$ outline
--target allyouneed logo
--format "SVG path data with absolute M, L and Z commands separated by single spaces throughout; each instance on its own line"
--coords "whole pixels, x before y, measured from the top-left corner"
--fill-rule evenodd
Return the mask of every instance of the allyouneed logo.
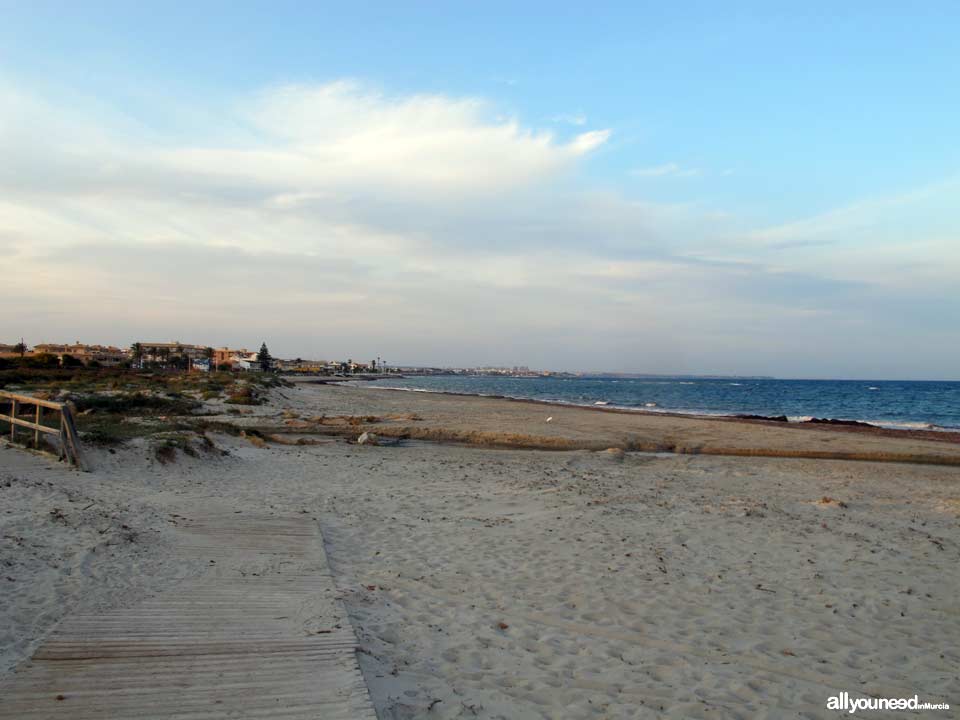
M 829 697 L 827 701 L 827 710 L 843 711 L 852 714 L 860 710 L 868 711 L 883 710 L 949 710 L 950 706 L 946 703 L 921 702 L 916 694 L 911 698 L 851 698 L 848 692 L 844 691 L 835 696 Z

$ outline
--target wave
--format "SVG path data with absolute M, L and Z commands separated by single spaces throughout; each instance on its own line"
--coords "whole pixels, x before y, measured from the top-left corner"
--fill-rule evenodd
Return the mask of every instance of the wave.
M 958 429 L 939 425 L 933 423 L 925 422 L 897 421 L 881 420 L 867 421 L 877 426 L 889 429 L 916 430 L 925 430 L 945 432 L 954 432 Z

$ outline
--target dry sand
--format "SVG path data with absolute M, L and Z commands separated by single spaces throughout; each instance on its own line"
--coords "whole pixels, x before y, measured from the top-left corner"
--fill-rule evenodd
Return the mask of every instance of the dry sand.
M 579 451 L 496 450 L 408 441 L 393 447 L 361 447 L 333 438 L 311 446 L 253 445 L 239 438 L 215 437 L 229 456 L 184 457 L 162 466 L 141 445 L 94 455 L 95 472 L 80 474 L 24 452 L 0 448 L 0 614 L 1 674 L 26 656 L 59 617 L 75 608 L 129 604 L 199 570 L 165 564 L 165 536 L 179 509 L 190 503 L 225 502 L 238 509 L 267 507 L 315 516 L 325 535 L 330 563 L 362 645 L 361 664 L 380 718 L 828 717 L 826 697 L 838 693 L 960 701 L 960 468 L 872 462 Z M 438 409 L 418 394 L 306 385 L 287 390 L 243 419 L 252 424 L 275 424 L 318 415 L 419 415 L 423 420 L 398 419 L 378 426 L 481 423 L 483 432 L 513 433 L 545 415 L 541 406 L 489 400 L 481 406 L 460 397 Z M 560 407 L 554 422 L 530 435 L 587 437 L 591 420 Z M 620 415 L 584 412 L 603 421 L 594 430 L 603 443 L 630 434 L 679 432 L 651 426 L 618 426 Z M 842 450 L 874 437 L 773 427 L 796 438 L 831 435 Z M 957 453 L 953 444 L 908 440 L 928 452 Z M 748 437 L 759 426 L 725 423 L 719 432 Z

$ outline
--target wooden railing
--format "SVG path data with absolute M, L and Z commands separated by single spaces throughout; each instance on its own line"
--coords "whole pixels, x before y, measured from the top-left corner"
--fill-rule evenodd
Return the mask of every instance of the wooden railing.
M 60 403 L 46 400 L 27 395 L 12 393 L 0 390 L 0 423 L 9 423 L 9 439 L 15 444 L 18 437 L 18 427 L 33 431 L 33 445 L 36 450 L 45 450 L 41 443 L 41 436 L 57 436 L 57 454 L 61 458 L 81 469 L 85 467 L 81 456 L 79 439 L 74 420 L 72 403 Z M 42 422 L 50 415 L 45 410 L 57 411 L 59 422 L 56 426 L 47 425 Z M 6 415 L 1 411 L 6 406 Z

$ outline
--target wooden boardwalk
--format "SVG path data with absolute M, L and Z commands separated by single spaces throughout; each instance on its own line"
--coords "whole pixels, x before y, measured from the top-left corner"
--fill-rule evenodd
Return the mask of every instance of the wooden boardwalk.
M 184 557 L 205 561 L 211 569 L 201 580 L 188 583 L 132 607 L 96 615 L 78 615 L 66 618 L 28 662 L 0 687 L 0 719 L 52 718 L 89 719 L 179 718 L 197 720 L 217 718 L 305 718 L 328 720 L 376 719 L 355 655 L 356 640 L 330 574 L 316 522 L 305 516 L 283 517 L 227 513 L 194 518 L 182 527 L 179 551 Z

